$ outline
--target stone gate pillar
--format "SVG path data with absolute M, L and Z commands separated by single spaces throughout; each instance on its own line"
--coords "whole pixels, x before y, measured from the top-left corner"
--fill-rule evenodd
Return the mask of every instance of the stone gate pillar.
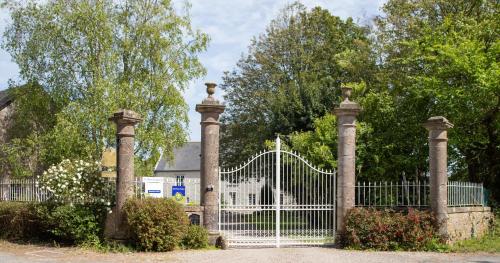
M 448 139 L 447 134 L 447 129 L 454 127 L 447 119 L 441 116 L 430 117 L 424 124 L 424 126 L 429 132 L 429 159 L 430 181 L 430 202 L 431 208 L 440 223 L 440 233 L 443 237 L 447 237 L 447 227 L 446 223 L 448 218 L 447 207 L 447 184 L 448 180 L 447 169 L 447 143 Z
M 218 172 L 219 166 L 219 117 L 226 107 L 213 97 L 215 90 L 216 84 L 212 83 L 206 83 L 207 89 L 208 97 L 203 100 L 201 104 L 196 104 L 196 111 L 201 113 L 201 171 L 200 190 L 201 204 L 204 208 L 203 217 L 203 224 L 209 233 L 211 243 L 214 244 L 216 239 L 219 235 L 218 226 L 218 220 L 219 176 Z
M 334 109 L 334 113 L 337 117 L 338 137 L 338 151 L 337 196 L 337 205 L 336 209 L 337 229 L 338 233 L 344 232 L 345 222 L 345 218 L 347 211 L 355 206 L 355 149 L 356 145 L 355 141 L 356 133 L 356 117 L 359 113 L 361 109 L 359 105 L 355 102 L 350 101 L 349 98 L 351 96 L 352 88 L 346 87 L 342 87 L 342 93 L 344 100 L 341 102 L 339 107 Z
M 117 166 L 116 189 L 116 205 L 113 209 L 112 217 L 106 227 L 107 236 L 111 238 L 120 240 L 127 238 L 127 231 L 124 222 L 123 206 L 124 206 L 126 200 L 134 196 L 134 149 L 135 125 L 141 121 L 141 119 L 138 114 L 130 110 L 121 110 L 115 112 L 109 120 L 115 122 L 117 126 L 116 141 L 117 139 Z

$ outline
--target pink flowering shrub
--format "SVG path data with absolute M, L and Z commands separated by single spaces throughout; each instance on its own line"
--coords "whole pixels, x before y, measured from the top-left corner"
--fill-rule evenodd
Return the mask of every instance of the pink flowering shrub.
M 356 249 L 398 250 L 424 250 L 429 243 L 438 238 L 437 225 L 435 218 L 430 212 L 411 209 L 411 208 L 406 211 L 381 210 L 370 208 L 354 208 L 349 211 L 346 217 L 346 228 L 345 232 L 340 234 L 341 242 L 344 246 Z

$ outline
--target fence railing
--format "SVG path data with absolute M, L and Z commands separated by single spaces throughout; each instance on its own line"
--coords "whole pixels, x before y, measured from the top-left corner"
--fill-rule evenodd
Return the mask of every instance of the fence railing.
M 428 181 L 405 181 L 403 182 L 358 182 L 355 187 L 356 206 L 363 207 L 428 207 L 430 204 L 430 186 Z M 448 207 L 478 206 L 485 206 L 484 188 L 482 183 L 460 182 L 449 181 L 448 184 Z
M 2 181 L 0 181 L 0 201 L 9 201 L 32 202 L 40 202 L 48 200 L 53 195 L 50 191 L 42 189 L 39 186 L 36 180 L 31 178 L 29 179 L 13 179 Z
M 42 189 L 36 178 L 27 178 L 25 179 L 13 179 L 0 181 L 0 201 L 34 202 L 42 202 L 50 200 L 52 194 L 50 191 Z M 186 178 L 182 183 L 185 187 L 185 199 L 186 205 L 190 205 L 199 204 L 200 200 L 200 178 Z M 105 190 L 103 196 L 100 198 L 113 203 L 116 189 L 116 180 L 111 178 L 105 182 Z M 164 197 L 172 197 L 172 186 L 180 184 L 178 183 L 175 178 L 164 178 Z M 134 182 L 135 195 L 139 198 L 143 198 L 147 195 L 144 192 L 145 186 L 141 178 L 137 177 Z M 76 203 L 82 201 L 76 198 L 65 201 Z
M 358 182 L 355 187 L 356 206 L 365 207 L 425 207 L 429 205 L 429 196 L 430 188 L 428 182 L 414 181 L 406 181 L 404 182 Z
M 358 182 L 355 187 L 355 205 L 361 207 L 426 207 L 430 205 L 430 187 L 428 182 L 424 181 L 407 181 L 403 182 Z M 39 185 L 36 179 L 31 178 L 29 179 L 13 179 L 6 181 L 0 181 L 0 201 L 41 202 L 49 200 L 53 194 L 50 191 L 42 189 Z M 448 184 L 448 206 L 453 207 L 476 206 L 485 206 L 484 188 L 482 183 L 460 182 L 449 181 Z M 200 178 L 186 178 L 183 183 L 186 189 L 185 198 L 186 205 L 199 204 L 200 200 Z M 112 202 L 115 195 L 116 184 L 115 180 L 110 180 L 106 182 L 106 190 L 103 199 Z M 164 189 L 164 197 L 172 197 L 171 187 L 178 184 L 175 178 L 165 178 Z M 144 184 L 140 178 L 136 178 L 134 183 L 136 196 L 139 198 L 144 198 Z M 75 200 L 67 200 L 70 202 Z
M 114 178 L 108 178 L 108 179 L 105 183 L 105 193 L 103 198 L 108 201 L 113 202 L 116 195 L 116 179 Z M 134 186 L 134 194 L 136 198 L 144 198 L 144 185 L 140 177 L 136 177 L 133 182 Z M 46 201 L 48 200 L 43 200 Z
M 482 183 L 463 182 L 459 182 L 450 181 L 448 184 L 448 206 L 451 207 L 476 206 L 484 206 L 485 204 L 484 188 Z

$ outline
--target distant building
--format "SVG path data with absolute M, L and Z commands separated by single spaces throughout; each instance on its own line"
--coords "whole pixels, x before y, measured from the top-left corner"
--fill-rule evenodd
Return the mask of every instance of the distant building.
M 165 197 L 172 197 L 172 186 L 185 186 L 185 200 L 186 204 L 200 204 L 200 164 L 201 142 L 189 142 L 182 146 L 183 147 L 174 148 L 173 153 L 173 159 L 171 160 L 164 155 L 161 156 L 155 167 L 154 174 L 155 177 L 164 177 L 164 190 L 163 192 Z
M 200 176 L 201 142 L 189 142 L 184 145 L 173 150 L 173 160 L 168 160 L 168 158 L 162 155 L 155 168 L 154 177 L 164 177 L 164 192 L 166 197 L 171 197 L 172 186 L 186 186 L 186 204 L 199 204 L 200 200 Z M 275 193 L 275 189 L 270 189 L 270 192 L 265 194 L 268 200 L 262 200 L 265 183 L 265 178 L 250 178 L 240 182 L 233 182 L 221 181 L 221 203 L 228 205 L 256 205 L 258 206 L 271 201 L 274 197 Z M 290 196 L 286 194 L 280 197 L 285 204 L 292 204 L 296 201 Z
M 10 117 L 12 116 L 13 110 L 13 98 L 14 97 L 9 94 L 9 90 L 4 90 L 0 91 L 0 143 L 4 143 L 7 139 L 6 136 L 8 125 L 9 127 Z
M 13 111 L 13 97 L 9 94 L 9 90 L 0 91 L 0 144 L 6 143 L 7 139 L 7 131 Z M 4 183 L 1 187 L 0 192 L 2 193 L 0 196 L 0 200 L 8 200 L 10 193 L 10 186 Z M 10 171 L 6 170 L 5 168 L 0 166 L 0 182 L 4 182 L 10 178 Z
M 185 179 L 190 178 L 200 178 L 200 166 L 201 142 L 187 142 L 184 146 L 177 148 L 173 149 L 173 160 L 169 160 L 166 156 L 162 155 L 155 168 L 154 175 L 157 177 L 163 177 L 174 178 L 181 186 Z

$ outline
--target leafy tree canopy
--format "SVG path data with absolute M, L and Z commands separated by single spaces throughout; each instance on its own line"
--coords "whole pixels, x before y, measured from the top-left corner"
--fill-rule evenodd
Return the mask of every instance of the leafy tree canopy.
M 340 91 L 340 83 L 344 81 L 370 81 L 375 64 L 371 52 L 367 28 L 356 25 L 351 19 L 343 20 L 318 7 L 308 11 L 303 5 L 296 3 L 283 9 L 278 17 L 270 23 L 265 33 L 252 40 L 247 55 L 242 57 L 233 71 L 225 73 L 221 87 L 225 91 L 226 111 L 222 118 L 222 162 L 235 164 L 249 156 L 263 146 L 265 140 L 273 137 L 277 134 L 289 134 L 296 131 L 307 131 L 313 129 L 313 120 L 332 110 Z
M 384 5 L 384 16 L 376 19 L 376 32 L 381 60 L 381 74 L 385 88 L 392 97 L 397 114 L 399 128 L 393 133 L 400 133 L 393 138 L 402 142 L 406 137 L 405 147 L 412 146 L 415 150 L 423 146 L 416 134 L 421 132 L 423 138 L 425 130 L 417 127 L 430 116 L 441 115 L 447 117 L 455 126 L 450 132 L 451 171 L 459 178 L 485 182 L 491 188 L 500 189 L 500 141 L 499 137 L 500 125 L 500 70 L 498 62 L 500 51 L 499 27 L 500 21 L 498 1 L 432 0 L 411 1 L 393 0 Z
M 189 16 L 176 13 L 169 1 L 136 0 L 118 1 L 107 0 L 101 1 L 86 0 L 78 1 L 49 0 L 41 3 L 34 1 L 5 2 L 3 6 L 10 11 L 12 22 L 5 31 L 2 46 L 19 66 L 22 80 L 40 85 L 56 110 L 54 124 L 48 131 L 43 130 L 38 146 L 45 150 L 41 161 L 46 166 L 60 162 L 64 158 L 99 158 L 103 147 L 114 144 L 114 125 L 107 120 L 115 110 L 126 108 L 137 112 L 145 119 L 136 129 L 136 153 L 138 157 L 139 171 L 150 171 L 162 148 L 168 155 L 173 147 L 185 142 L 187 122 L 187 106 L 181 94 L 190 80 L 202 76 L 205 72 L 197 57 L 207 47 L 208 35 L 192 28 Z M 19 101 L 21 112 L 33 112 L 46 102 L 34 103 Z M 55 114 L 49 111 L 44 114 Z
M 333 116 L 326 115 L 338 101 L 340 82 L 356 82 L 354 98 L 363 108 L 358 124 L 357 173 L 360 179 L 400 179 L 404 174 L 407 179 L 424 179 L 428 169 L 427 131 L 421 126 L 430 116 L 443 115 L 456 125 L 449 133 L 450 170 L 454 178 L 484 182 L 489 189 L 500 189 L 500 127 L 499 8 L 498 0 L 466 0 L 390 0 L 383 7 L 383 15 L 376 18 L 371 32 L 349 20 L 343 21 L 318 7 L 307 12 L 299 3 L 286 8 L 270 25 L 265 33 L 251 43 L 248 55 L 239 61 L 234 71 L 225 75 L 223 87 L 227 94 L 228 109 L 223 119 L 223 161 L 231 163 L 250 155 L 263 145 L 262 140 L 274 138 L 276 133 L 288 135 L 286 143 L 323 167 L 335 167 L 336 147 Z

